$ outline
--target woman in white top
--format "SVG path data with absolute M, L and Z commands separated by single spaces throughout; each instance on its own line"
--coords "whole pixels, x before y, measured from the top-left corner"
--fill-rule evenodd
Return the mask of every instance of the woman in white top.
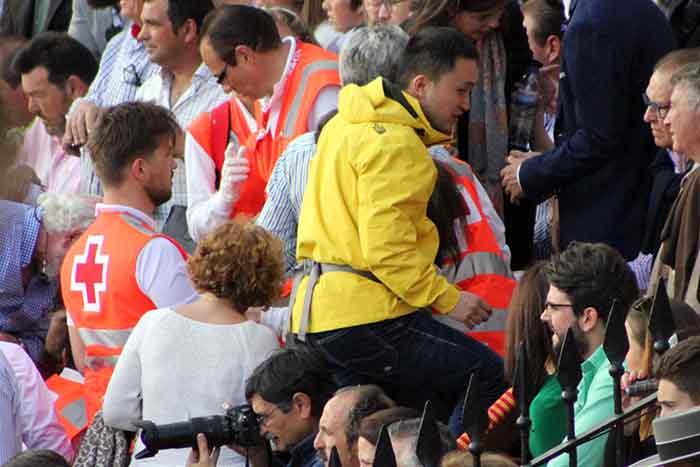
M 141 420 L 150 420 L 157 424 L 166 424 L 188 420 L 188 418 L 223 414 L 222 404 L 228 402 L 235 406 L 245 403 L 244 390 L 245 381 L 255 368 L 279 346 L 277 338 L 269 328 L 246 319 L 243 313 L 250 307 L 268 306 L 280 293 L 283 281 L 283 255 L 281 243 L 263 229 L 255 226 L 227 223 L 217 228 L 201 241 L 188 263 L 188 270 L 193 283 L 201 295 L 195 303 L 148 312 L 141 319 L 126 343 L 108 387 L 103 406 L 104 421 L 108 425 L 122 430 L 137 431 L 135 423 Z M 155 457 L 132 461 L 132 465 L 167 466 L 184 465 L 190 449 L 162 450 Z M 244 465 L 244 458 L 224 446 L 221 451 L 218 467 Z M 140 452 L 144 445 L 138 440 L 134 453 Z

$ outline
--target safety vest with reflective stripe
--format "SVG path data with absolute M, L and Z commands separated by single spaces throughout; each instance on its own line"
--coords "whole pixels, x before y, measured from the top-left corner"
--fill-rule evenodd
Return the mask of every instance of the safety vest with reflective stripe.
M 476 294 L 494 310 L 489 320 L 468 333 L 473 337 L 483 342 L 501 355 L 505 353 L 505 338 L 504 334 L 507 311 L 516 282 L 482 206 L 475 184 L 476 180 L 471 168 L 465 163 L 453 158 L 441 158 L 436 160 L 444 165 L 451 174 L 468 208 L 468 214 L 455 225 L 455 231 L 460 251 L 460 261 L 456 265 L 451 258 L 446 258 L 442 261 L 441 270 L 448 280 L 463 290 Z
M 68 251 L 61 269 L 61 288 L 65 306 L 84 345 L 86 365 L 85 374 L 85 387 L 89 421 L 101 405 L 103 396 L 117 360 L 133 328 L 145 312 L 158 308 L 141 290 L 136 280 L 136 265 L 139 254 L 146 244 L 155 237 L 162 237 L 171 241 L 186 260 L 187 255 L 175 241 L 166 236 L 156 233 L 147 225 L 127 214 L 118 212 L 102 212 Z
M 55 404 L 59 421 L 64 428 L 68 437 L 71 441 L 85 429 L 88 421 L 83 378 L 77 371 L 66 368 L 60 375 L 56 374 L 47 379 L 46 383 L 49 389 L 58 395 Z
M 229 217 L 254 217 L 260 212 L 265 200 L 265 190 L 269 177 L 278 158 L 292 139 L 309 131 L 308 118 L 321 91 L 328 86 L 340 86 L 340 79 L 338 71 L 337 56 L 318 47 L 297 40 L 294 60 L 296 64 L 285 80 L 280 111 L 274 134 L 267 130 L 269 113 L 261 113 L 256 105 L 256 121 L 259 131 L 251 133 L 238 104 L 234 102 L 224 104 L 210 113 L 199 117 L 189 128 L 189 132 L 214 162 L 216 173 L 220 173 L 228 140 L 232 134 L 239 143 L 249 148 L 246 157 L 250 163 L 250 172 L 239 197 Z M 229 113 L 230 125 L 229 130 L 215 123 L 226 119 L 225 113 Z

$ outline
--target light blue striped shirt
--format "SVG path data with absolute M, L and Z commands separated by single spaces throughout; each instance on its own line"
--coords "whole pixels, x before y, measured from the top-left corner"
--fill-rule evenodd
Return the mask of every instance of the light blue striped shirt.
M 21 400 L 19 388 L 14 374 L 12 368 L 1 351 L 0 354 L 0 460 L 0 465 L 4 465 L 8 460 L 21 451 L 21 428 L 20 409 Z
M 152 102 L 171 110 L 182 130 L 186 131 L 191 122 L 198 116 L 203 113 L 211 110 L 229 99 L 217 82 L 217 78 L 210 72 L 206 65 L 202 63 L 193 75 L 190 85 L 173 105 L 170 100 L 173 77 L 171 73 L 162 69 L 146 81 L 137 92 L 135 100 Z M 187 207 L 187 196 L 186 173 L 184 161 L 178 159 L 173 178 L 171 199 L 156 209 L 154 218 L 156 222 L 156 230 L 161 230 L 173 206 Z M 182 228 L 187 231 L 186 225 Z
M 145 46 L 135 38 L 132 32 L 133 22 L 128 22 L 125 26 L 123 31 L 113 37 L 108 43 L 101 58 L 98 72 L 90 87 L 86 96 L 75 101 L 71 106 L 71 112 L 79 102 L 87 100 L 102 108 L 108 107 L 134 100 L 138 89 L 144 83 L 160 68 L 156 65 L 150 62 Z M 83 189 L 94 195 L 102 195 L 102 190 L 99 180 L 96 175 L 88 152 L 83 148 L 81 152 L 81 180 Z

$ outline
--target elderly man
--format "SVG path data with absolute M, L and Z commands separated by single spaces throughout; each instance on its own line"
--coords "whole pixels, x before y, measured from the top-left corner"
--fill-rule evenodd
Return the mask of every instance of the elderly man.
M 58 275 L 63 258 L 72 243 L 94 219 L 95 200 L 69 194 L 46 194 L 40 200 L 38 208 L 7 201 L 0 201 L 0 297 L 0 339 L 23 345 L 34 362 L 38 362 L 41 357 L 48 325 L 48 312 L 53 306 L 58 290 Z
M 692 63 L 681 68 L 673 77 L 671 81 L 673 88 L 670 101 L 670 107 L 664 121 L 668 125 L 673 143 L 673 150 L 685 156 L 695 164 L 682 180 L 680 192 L 669 213 L 668 219 L 661 233 L 661 245 L 652 274 L 652 290 L 659 277 L 668 277 L 669 296 L 686 302 L 700 313 L 700 301 L 698 284 L 700 276 L 700 229 L 697 222 L 697 214 L 700 207 L 700 171 L 697 166 L 700 159 L 700 137 L 697 131 L 700 114 L 697 103 L 700 99 L 700 63 Z
M 640 289 L 647 289 L 653 256 L 657 253 L 660 245 L 660 236 L 671 206 L 679 193 L 681 180 L 693 164 L 686 156 L 673 151 L 671 134 L 663 119 L 668 112 L 670 99 L 673 87 L 671 83 L 671 76 L 683 66 L 700 59 L 700 49 L 680 49 L 669 53 L 658 62 L 650 79 L 644 97 L 647 108 L 644 115 L 644 121 L 649 123 L 655 144 L 659 149 L 650 167 L 650 171 L 653 178 L 648 210 L 646 216 L 646 226 L 640 256 L 630 264 L 637 277 Z

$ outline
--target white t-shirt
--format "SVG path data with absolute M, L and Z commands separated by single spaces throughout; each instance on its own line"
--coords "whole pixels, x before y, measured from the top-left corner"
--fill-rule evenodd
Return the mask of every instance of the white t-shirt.
M 279 346 L 278 340 L 269 328 L 250 321 L 233 325 L 216 325 L 193 320 L 177 313 L 168 307 L 146 313 L 134 329 L 121 354 L 105 395 L 103 413 L 106 425 L 135 432 L 134 422 L 142 419 L 164 424 L 186 421 L 190 418 L 223 414 L 222 404 L 228 402 L 235 406 L 245 403 L 244 385 L 246 380 L 257 366 L 269 357 Z M 138 461 L 132 460 L 132 465 L 167 466 L 184 465 L 190 449 L 162 450 L 154 457 Z M 217 467 L 243 466 L 245 462 L 241 456 L 223 447 Z M 144 448 L 139 438 L 134 453 L 140 452 Z

